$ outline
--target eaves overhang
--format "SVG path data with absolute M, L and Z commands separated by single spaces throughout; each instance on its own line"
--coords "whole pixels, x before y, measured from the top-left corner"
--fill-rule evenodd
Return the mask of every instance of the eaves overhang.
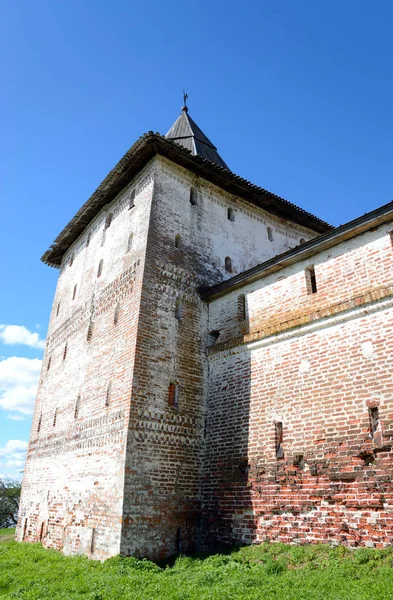
M 332 229 L 331 225 L 284 199 L 238 176 L 231 171 L 207 160 L 198 155 L 192 155 L 190 151 L 169 140 L 157 133 L 149 132 L 137 140 L 107 176 L 92 195 L 61 232 L 50 247 L 43 255 L 41 260 L 50 266 L 59 267 L 65 253 L 81 234 L 96 215 L 101 211 L 103 207 L 111 202 L 141 169 L 156 155 L 161 155 L 232 194 L 241 198 L 277 216 L 297 223 L 318 233 L 323 233 Z
M 366 214 L 306 242 L 295 248 L 274 257 L 217 285 L 204 289 L 200 289 L 201 298 L 205 301 L 209 302 L 285 268 L 300 261 L 311 258 L 320 252 L 331 248 L 342 242 L 353 238 L 361 234 L 374 229 L 385 223 L 393 221 L 393 201 Z

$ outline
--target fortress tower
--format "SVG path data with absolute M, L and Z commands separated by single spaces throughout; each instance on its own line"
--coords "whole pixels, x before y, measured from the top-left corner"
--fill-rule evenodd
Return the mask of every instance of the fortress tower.
M 204 466 L 208 384 L 207 351 L 218 335 L 208 325 L 208 305 L 201 297 L 201 292 L 329 230 L 329 225 L 277 196 L 250 183 L 231 172 L 212 143 L 190 117 L 186 106 L 166 136 L 150 132 L 139 138 L 55 240 L 41 260 L 60 271 L 52 309 L 24 476 L 17 540 L 40 542 L 69 554 L 82 553 L 101 560 L 119 553 L 161 558 L 180 550 L 192 551 L 197 544 L 200 532 L 202 475 Z M 236 326 L 242 333 L 243 321 Z

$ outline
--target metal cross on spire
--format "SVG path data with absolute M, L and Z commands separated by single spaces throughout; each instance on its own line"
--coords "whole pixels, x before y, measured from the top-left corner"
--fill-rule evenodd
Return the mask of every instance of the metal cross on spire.
M 188 96 L 188 95 L 184 89 L 183 90 L 183 100 L 184 104 L 181 111 L 188 112 L 187 102 Z

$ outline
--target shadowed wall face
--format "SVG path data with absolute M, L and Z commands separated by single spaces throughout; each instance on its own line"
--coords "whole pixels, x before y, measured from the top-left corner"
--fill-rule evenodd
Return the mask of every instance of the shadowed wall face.
M 311 263 L 298 263 L 210 303 L 208 327 L 221 332 L 217 342 L 210 350 L 210 379 L 203 504 L 204 521 L 212 542 L 260 542 L 266 540 L 301 543 L 321 541 L 375 547 L 391 544 L 393 539 L 393 494 L 391 460 L 393 436 L 393 369 L 390 358 L 393 350 L 393 302 L 392 249 L 388 224 L 314 257 L 317 292 L 310 292 L 306 272 Z M 246 296 L 247 326 L 243 334 L 239 331 L 238 297 L 241 292 Z
M 124 514 L 121 547 L 122 554 L 135 554 L 160 559 L 177 551 L 190 552 L 196 549 L 201 511 L 200 490 L 205 439 L 206 401 L 208 378 L 206 344 L 208 339 L 207 308 L 200 298 L 198 290 L 201 285 L 213 285 L 231 276 L 226 270 L 225 259 L 230 253 L 233 267 L 236 272 L 259 262 L 265 255 L 272 256 L 272 247 L 261 221 L 267 219 L 283 229 L 275 241 L 285 249 L 290 236 L 295 236 L 297 225 L 286 226 L 263 211 L 227 194 L 205 181 L 197 178 L 165 159 L 159 158 L 156 163 L 154 190 L 150 221 L 139 320 L 125 475 Z M 233 207 L 229 220 L 228 206 Z

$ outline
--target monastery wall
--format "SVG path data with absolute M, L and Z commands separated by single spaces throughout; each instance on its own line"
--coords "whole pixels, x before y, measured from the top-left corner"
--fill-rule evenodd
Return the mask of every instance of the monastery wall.
M 64 256 L 52 310 L 26 464 L 17 539 L 40 542 L 69 554 L 81 553 L 100 559 L 120 553 L 162 558 L 176 551 L 191 551 L 196 547 L 201 513 L 201 477 L 203 464 L 208 370 L 206 349 L 208 308 L 199 295 L 199 287 L 214 285 L 316 235 L 312 231 L 275 216 L 225 192 L 161 157 L 155 157 L 113 202 L 102 210 Z
M 147 249 L 135 367 L 126 467 L 124 522 L 121 553 L 161 558 L 180 550 L 184 552 L 195 550 L 200 514 L 200 482 L 204 449 L 205 407 L 208 375 L 206 357 L 207 307 L 199 298 L 198 287 L 220 282 L 274 254 L 296 244 L 301 236 L 312 238 L 313 233 L 300 226 L 288 224 L 192 175 L 166 159 L 156 158 L 155 185 Z M 231 257 L 232 273 L 225 269 L 225 257 Z M 267 226 L 273 229 L 273 242 L 268 239 Z M 228 208 L 233 210 L 233 222 L 229 218 Z
M 67 554 L 82 553 L 101 559 L 119 553 L 123 502 L 125 452 L 128 426 L 133 367 L 149 216 L 153 189 L 153 165 L 148 165 L 114 201 L 94 219 L 64 257 L 54 300 L 25 468 L 17 540 L 42 541 L 46 546 L 61 549 Z
M 391 223 L 380 227 L 242 287 L 210 302 L 208 329 L 221 332 L 209 356 L 210 376 L 206 433 L 206 454 L 203 482 L 203 505 L 204 543 L 211 546 L 215 543 L 278 541 L 290 543 L 328 542 L 353 546 L 381 547 L 393 543 L 392 441 L 393 437 L 393 368 L 391 362 L 393 347 L 393 287 Z M 315 274 L 315 282 L 310 280 L 311 266 Z

